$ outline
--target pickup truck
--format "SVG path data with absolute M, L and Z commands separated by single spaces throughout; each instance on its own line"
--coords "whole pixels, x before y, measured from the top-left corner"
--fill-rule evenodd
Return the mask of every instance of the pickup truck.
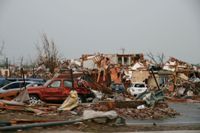
M 43 86 L 31 87 L 27 88 L 29 95 L 30 99 L 30 103 L 34 103 L 38 101 L 38 100 L 56 102 L 60 101 L 64 101 L 68 96 L 70 92 L 72 89 L 72 81 L 68 78 L 65 77 L 65 78 L 61 76 L 62 77 L 56 77 L 52 79 L 47 81 Z M 95 98 L 95 94 L 89 89 L 82 84 L 80 84 L 78 80 L 74 80 L 74 88 L 77 92 L 79 97 L 79 102 L 87 102 L 89 98 L 90 100 L 94 98 Z

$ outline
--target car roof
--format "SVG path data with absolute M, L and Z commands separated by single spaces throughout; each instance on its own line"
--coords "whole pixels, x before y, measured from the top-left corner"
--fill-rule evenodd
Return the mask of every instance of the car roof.
M 2 88 L 4 88 L 12 84 L 17 83 L 23 83 L 24 81 L 15 81 L 16 82 L 11 82 L 1 87 Z M 29 81 L 25 81 L 25 82 L 25 83 L 29 83 L 30 84 L 35 82 Z
M 35 83 L 32 81 L 15 81 L 10 83 L 24 83 L 22 82 L 31 83 Z
M 3 87 L 7 86 L 11 84 L 18 83 L 23 83 L 24 81 L 13 81 L 15 82 L 11 82 L 1 87 L 1 88 L 5 88 Z M 35 83 L 32 81 L 25 81 L 26 84 L 27 83 Z

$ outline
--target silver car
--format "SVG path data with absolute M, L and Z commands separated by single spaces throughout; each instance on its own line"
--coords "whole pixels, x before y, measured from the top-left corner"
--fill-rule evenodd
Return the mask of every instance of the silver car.
M 12 82 L 0 88 L 0 93 L 6 93 L 10 91 L 18 91 L 24 89 L 25 85 L 27 87 L 32 85 L 36 83 L 35 82 L 29 81 L 25 81 L 25 84 L 24 81 L 14 81 L 16 82 Z

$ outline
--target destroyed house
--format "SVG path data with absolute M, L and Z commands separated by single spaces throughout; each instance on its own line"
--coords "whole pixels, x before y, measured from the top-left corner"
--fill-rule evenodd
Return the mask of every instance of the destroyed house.
M 106 57 L 110 59 L 110 63 L 113 64 L 121 64 L 123 66 L 131 66 L 133 64 L 137 62 L 142 62 L 144 61 L 144 57 L 143 54 L 85 54 L 80 58 L 81 60 L 81 64 L 84 68 L 95 69 L 98 67 L 98 65 L 97 67 L 99 61 L 101 61 L 102 57 Z
M 134 57 L 134 55 L 132 54 L 116 54 L 115 63 L 116 64 L 120 64 L 125 65 L 128 66 L 126 65 L 131 65 L 133 61 Z

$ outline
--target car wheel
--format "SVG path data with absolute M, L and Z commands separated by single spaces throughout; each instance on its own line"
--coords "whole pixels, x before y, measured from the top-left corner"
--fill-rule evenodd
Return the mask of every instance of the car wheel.
M 36 95 L 29 95 L 29 103 L 32 104 L 39 104 L 41 102 L 40 98 Z

